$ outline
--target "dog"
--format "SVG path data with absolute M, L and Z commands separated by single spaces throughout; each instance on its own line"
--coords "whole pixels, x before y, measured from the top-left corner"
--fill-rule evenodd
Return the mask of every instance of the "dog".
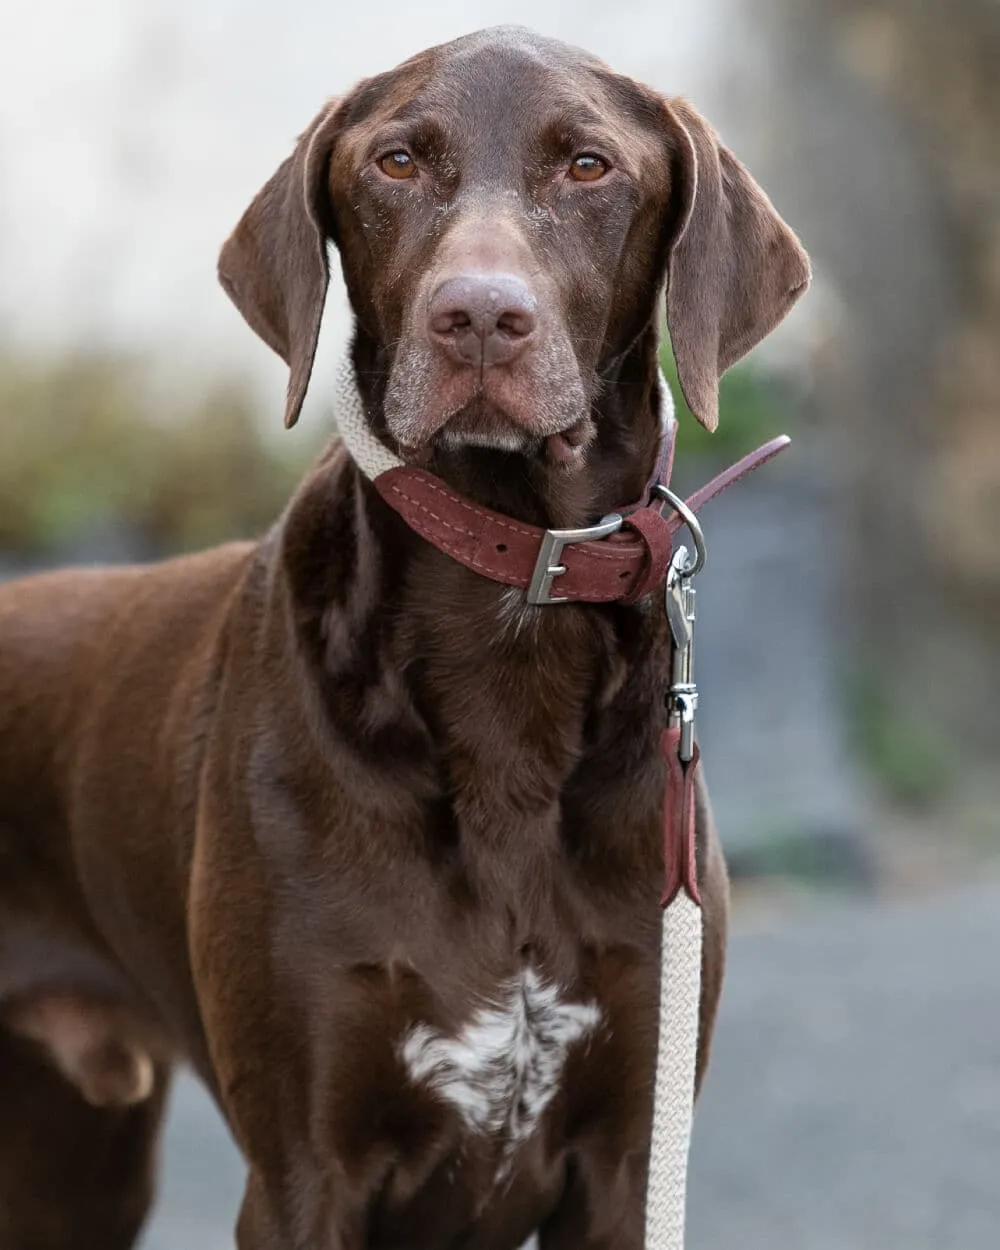
M 236 1235 L 240 1250 L 513 1249 L 537 1230 L 541 1250 L 641 1247 L 657 1029 L 664 764 L 658 753 L 671 644 L 657 595 L 634 602 L 533 604 L 425 542 L 383 499 L 336 440 L 265 537 L 147 566 L 55 571 L 0 587 L 0 1237 L 5 1250 L 131 1247 L 153 1197 L 158 1132 L 173 1065 L 188 1062 L 216 1100 L 249 1166 Z M 573 47 L 503 27 L 427 50 L 326 105 L 252 203 L 221 251 L 220 281 L 249 325 L 290 367 L 285 422 L 295 424 L 309 382 L 328 282 L 328 243 L 338 250 L 355 321 L 350 358 L 372 443 L 518 525 L 583 526 L 644 493 L 661 444 L 665 402 L 657 385 L 661 295 L 684 396 L 701 423 L 716 426 L 718 376 L 781 321 L 810 279 L 806 254 L 756 183 L 689 103 L 663 97 Z M 699 782 L 695 836 L 705 929 L 697 1082 L 705 1071 L 724 967 L 728 881 L 706 794 Z

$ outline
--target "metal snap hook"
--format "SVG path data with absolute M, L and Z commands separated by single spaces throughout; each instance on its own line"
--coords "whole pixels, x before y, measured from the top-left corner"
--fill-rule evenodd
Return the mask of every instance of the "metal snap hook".
M 653 488 L 653 494 L 659 497 L 681 517 L 689 531 L 694 542 L 695 552 L 694 557 L 681 566 L 675 568 L 677 575 L 684 579 L 692 577 L 702 570 L 707 558 L 707 548 L 702 528 L 697 517 L 686 502 L 664 485 L 656 484 Z M 678 549 L 677 556 L 682 551 L 686 552 L 686 548 Z

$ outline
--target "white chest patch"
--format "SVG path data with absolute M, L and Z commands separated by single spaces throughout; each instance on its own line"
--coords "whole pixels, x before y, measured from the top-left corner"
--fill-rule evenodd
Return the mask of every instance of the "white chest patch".
M 595 1030 L 602 1016 L 596 1004 L 564 1001 L 558 986 L 543 981 L 530 967 L 521 976 L 505 985 L 494 1004 L 480 1008 L 457 1036 L 447 1036 L 424 1024 L 415 1026 L 404 1036 L 399 1053 L 413 1082 L 425 1084 L 458 1110 L 470 1130 L 506 1137 L 510 1150 L 528 1138 L 556 1092 L 569 1047 Z

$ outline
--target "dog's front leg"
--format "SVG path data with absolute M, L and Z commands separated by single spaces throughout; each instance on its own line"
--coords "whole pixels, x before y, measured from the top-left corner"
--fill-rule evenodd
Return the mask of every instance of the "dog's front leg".
M 330 1005 L 340 998 L 327 949 L 309 952 L 314 966 L 320 968 L 320 986 L 297 993 L 293 977 L 274 975 L 282 952 L 294 949 L 303 963 L 302 922 L 277 906 L 260 858 L 234 828 L 204 839 L 191 895 L 190 922 L 192 960 L 216 1099 L 249 1169 L 236 1229 L 238 1250 L 363 1250 L 369 1206 L 383 1179 L 382 1158 L 349 1151 L 334 1137 L 330 1118 L 337 1099 L 338 1039 L 344 1035 L 343 1021 L 333 1016 Z
M 616 1163 L 603 1152 L 584 1150 L 576 1154 L 569 1167 L 567 1184 L 558 1207 L 538 1230 L 538 1250 L 642 1250 L 644 1234 L 645 1162 L 641 1157 L 631 1156 Z
M 270 1186 L 260 1173 L 251 1168 L 247 1182 L 236 1228 L 236 1239 L 238 1250 L 291 1250 L 304 1244 L 298 1237 L 293 1221 L 284 1208 L 288 1205 L 281 1197 L 283 1186 Z
M 237 1224 L 236 1239 L 238 1250 L 364 1250 L 364 1211 L 346 1201 L 343 1186 L 335 1196 L 331 1191 L 330 1179 L 308 1163 L 300 1163 L 279 1178 L 266 1176 L 253 1167 L 250 1172 Z
M 253 1000 L 241 994 L 244 1012 L 243 1030 L 230 1027 L 211 1031 L 209 1044 L 215 1061 L 218 1101 L 249 1169 L 236 1229 L 237 1250 L 364 1250 L 370 1207 L 384 1180 L 386 1165 L 382 1154 L 347 1156 L 331 1137 L 326 1109 L 335 1101 L 330 1087 L 317 1077 L 303 1046 L 285 1026 L 284 1012 L 276 1022 L 253 1012 Z M 287 1014 L 301 1036 L 314 1030 L 325 1035 L 314 1019 Z M 216 1015 L 214 1023 L 221 1027 L 224 1019 Z

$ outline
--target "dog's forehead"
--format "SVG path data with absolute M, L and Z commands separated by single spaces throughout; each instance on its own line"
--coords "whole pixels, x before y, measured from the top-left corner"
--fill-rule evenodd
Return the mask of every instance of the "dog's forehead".
M 570 67 L 536 55 L 532 47 L 502 44 L 477 49 L 457 57 L 441 54 L 420 89 L 397 114 L 400 120 L 432 119 L 458 136 L 474 136 L 480 142 L 491 138 L 507 146 L 517 134 L 533 129 L 549 115 L 576 119 L 580 124 L 599 124 L 607 114 L 602 94 L 589 66 L 583 63 Z
M 367 136 L 378 127 L 395 123 L 403 125 L 430 121 L 456 139 L 475 135 L 480 143 L 490 137 L 507 150 L 521 132 L 537 129 L 549 119 L 616 130 L 624 141 L 653 116 L 647 103 L 653 94 L 614 72 L 599 59 L 578 48 L 516 27 L 501 27 L 483 31 L 429 49 L 362 85 L 355 96 L 348 120 Z
M 486 79 L 501 79 L 510 74 L 527 75 L 533 73 L 541 82 L 556 75 L 577 74 L 586 69 L 609 69 L 603 61 L 583 49 L 559 40 L 539 35 L 527 28 L 516 26 L 503 26 L 484 29 L 430 48 L 400 65 L 397 69 L 404 70 L 411 65 L 430 62 L 439 76 L 480 82 Z
M 485 29 L 427 50 L 439 66 L 474 77 L 477 81 L 484 75 L 506 71 L 536 72 L 541 80 L 547 75 L 572 73 L 577 74 L 586 69 L 609 69 L 603 61 L 583 49 L 559 40 L 539 35 L 524 27 L 506 26 Z

